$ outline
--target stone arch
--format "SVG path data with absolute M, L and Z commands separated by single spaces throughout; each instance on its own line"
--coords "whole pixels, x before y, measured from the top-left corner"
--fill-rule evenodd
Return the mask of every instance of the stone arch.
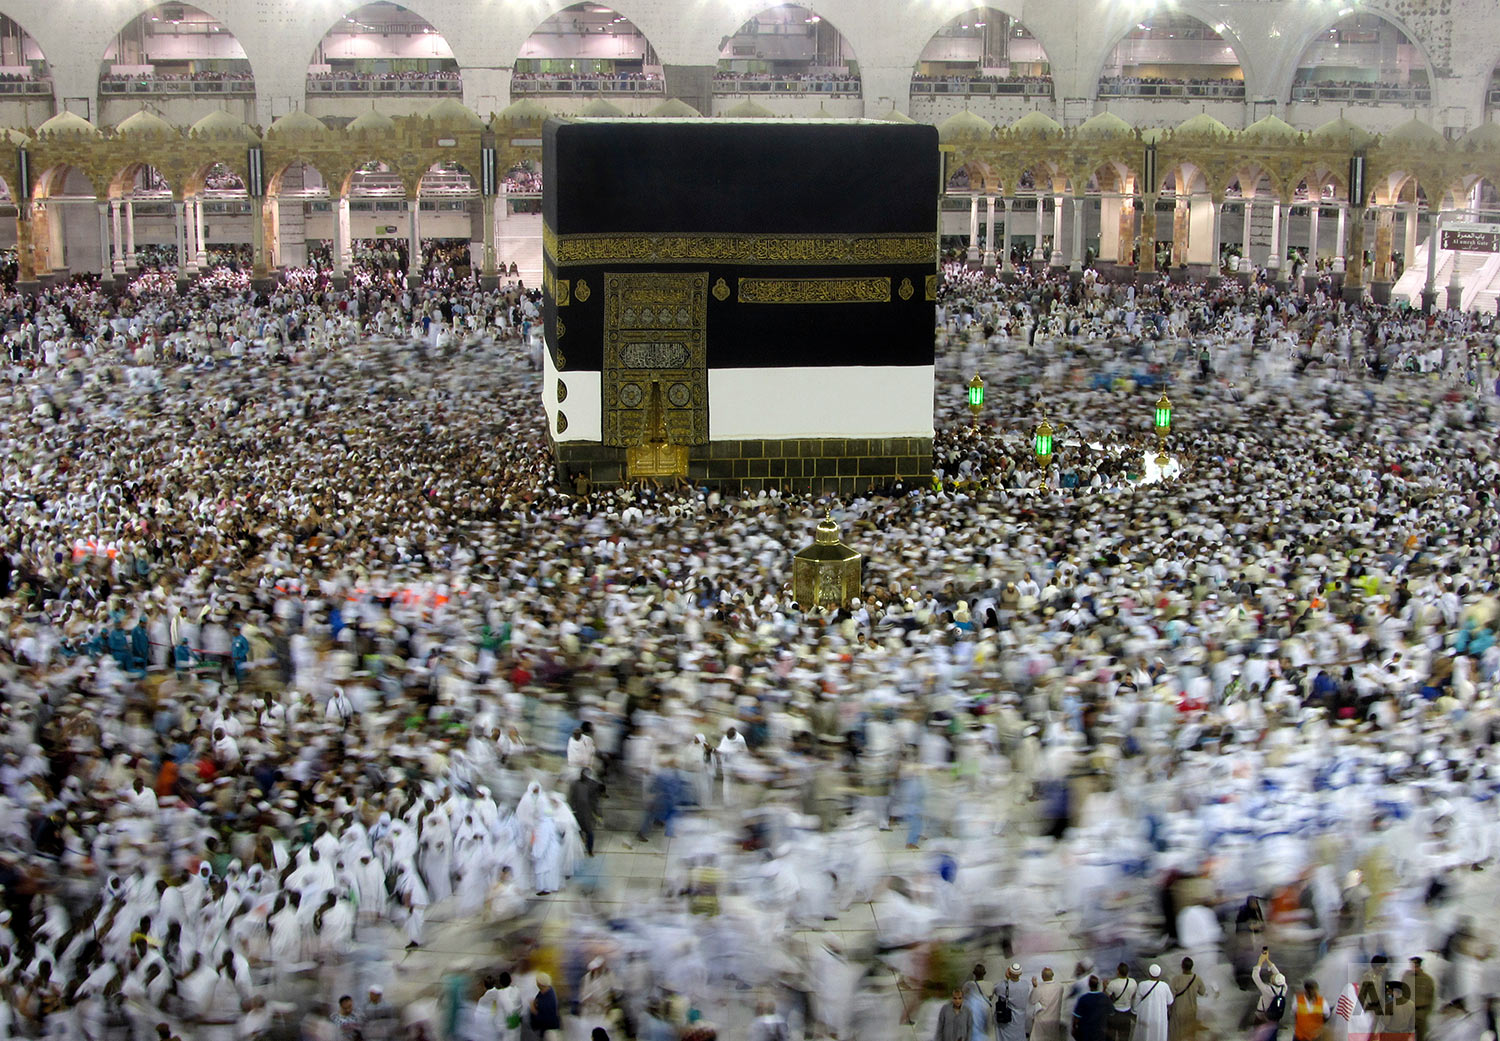
M 1315 28 L 1306 33 L 1288 49 L 1297 55 L 1295 61 L 1289 62 L 1284 81 L 1277 85 L 1276 98 L 1285 101 L 1289 100 L 1302 70 L 1311 67 L 1306 64 L 1310 53 L 1330 33 L 1352 23 L 1357 25 L 1361 20 L 1384 23 L 1394 29 L 1414 48 L 1420 60 L 1426 84 L 1430 90 L 1435 80 L 1435 69 L 1427 49 L 1412 30 L 1398 17 L 1393 14 L 1361 6 L 1358 10 L 1342 9 L 1346 12 L 1322 22 Z
M 951 66 L 958 65 L 966 69 L 973 62 L 973 75 L 977 78 L 985 68 L 1014 68 L 1019 62 L 1027 71 L 1017 84 L 1008 84 L 1002 77 L 1000 83 L 976 82 L 965 84 L 965 93 L 972 93 L 975 87 L 1019 86 L 1023 95 L 1029 77 L 1045 77 L 1050 95 L 1050 76 L 1051 60 L 1039 38 L 1017 18 L 994 6 L 980 5 L 951 18 L 927 39 L 913 66 L 912 92 L 917 93 L 922 84 L 929 83 L 936 88 L 950 85 L 954 71 Z M 1015 34 L 1019 30 L 1027 44 L 1026 52 L 1017 58 L 1013 53 Z M 936 62 L 946 66 L 942 71 L 932 68 Z M 1005 90 L 998 93 L 1012 94 L 1018 91 Z M 1033 46 L 1037 54 L 1029 53 Z
M 335 20 L 326 26 L 313 46 L 307 63 L 311 80 L 313 67 L 336 60 L 340 62 L 371 61 L 426 61 L 426 72 L 451 71 L 460 86 L 462 65 L 454 50 L 452 40 L 464 38 L 463 26 L 454 25 L 447 33 L 438 25 L 443 19 L 439 10 L 428 12 L 426 3 L 395 3 L 390 0 L 368 0 L 348 8 Z M 425 27 L 424 38 L 430 37 L 431 53 L 416 57 L 387 56 L 376 53 L 360 54 L 356 51 L 366 48 L 355 45 L 354 40 L 366 38 L 355 32 L 331 55 L 328 45 L 342 25 L 350 25 L 357 28 L 367 24 L 362 18 L 368 19 L 373 31 L 374 24 L 407 28 Z
M 1449 186 L 1443 196 L 1452 195 L 1467 200 L 1476 189 L 1480 192 L 1480 206 L 1485 209 L 1500 209 L 1500 177 L 1492 173 L 1476 173 L 1465 175 Z
M 636 21 L 612 6 L 596 3 L 573 3 L 555 10 L 536 24 L 517 47 L 511 90 L 513 94 L 524 93 L 525 77 L 554 74 L 557 70 L 523 68 L 520 63 L 569 62 L 576 68 L 577 63 L 623 62 L 630 66 L 623 71 L 646 74 L 648 70 L 660 68 L 661 62 L 651 38 Z M 546 54 L 541 38 L 566 25 L 570 19 L 582 30 L 577 34 L 586 41 L 593 30 L 602 38 L 607 32 L 613 44 L 598 48 L 599 54 Z M 631 39 L 640 40 L 638 58 Z M 600 73 L 597 67 L 581 71 L 585 73 Z M 618 43 L 622 35 L 626 34 L 626 42 Z M 606 53 L 612 46 L 617 53 Z M 640 64 L 638 69 L 633 65 L 637 60 Z
M 100 190 L 100 180 L 95 173 L 80 165 L 66 162 L 59 162 L 33 175 L 34 181 L 31 191 L 31 199 L 42 200 L 64 193 L 68 178 L 75 173 L 85 180 L 97 198 L 106 197 Z
M 1191 196 L 1197 194 L 1212 194 L 1214 189 L 1213 179 L 1208 170 L 1191 159 L 1183 158 L 1164 171 L 1158 171 L 1162 183 L 1156 186 L 1158 194 L 1170 194 L 1176 196 Z
M 441 159 L 431 164 L 422 174 L 418 183 L 418 198 L 433 198 L 438 189 L 434 183 L 429 183 L 429 178 L 436 179 L 442 172 L 438 168 L 444 166 L 452 166 L 466 178 L 468 183 L 464 199 L 479 198 L 479 181 L 466 163 L 456 159 Z
M 1107 160 L 1087 173 L 1085 194 L 1117 193 L 1128 194 L 1138 179 L 1136 172 L 1119 160 Z M 1086 179 L 1079 176 L 1080 181 Z
M 762 56 L 758 49 L 752 54 L 737 56 L 735 41 L 745 36 L 752 27 L 760 25 L 770 15 L 778 15 L 790 24 L 799 17 L 803 25 L 811 27 L 806 35 L 811 39 L 812 57 L 808 64 L 809 69 L 841 67 L 856 77 L 854 93 L 861 93 L 861 85 L 857 81 L 858 57 L 848 36 L 831 21 L 807 4 L 789 2 L 768 5 L 751 14 L 722 42 L 718 60 L 719 75 L 736 72 L 732 65 L 737 61 L 747 65 L 773 60 Z
M 325 187 L 340 183 L 343 178 L 332 176 L 314 160 L 300 153 L 294 153 L 285 157 L 273 173 L 266 178 L 266 196 L 280 196 L 285 176 L 290 169 L 297 166 L 303 166 L 317 173 Z
M 1371 199 L 1375 205 L 1391 205 L 1423 200 L 1432 197 L 1432 192 L 1428 190 L 1428 184 L 1420 172 L 1399 169 L 1386 172 L 1370 187 Z M 1444 181 L 1438 179 L 1438 184 L 1443 194 L 1451 190 L 1451 186 Z
M 401 183 L 404 198 L 410 198 L 409 187 L 400 167 L 399 159 L 394 155 L 377 150 L 363 151 L 352 157 L 355 164 L 338 182 L 340 195 L 354 197 L 357 188 L 362 187 L 358 182 L 371 175 L 388 174 Z
M 1297 185 L 1306 184 L 1311 202 L 1314 185 L 1318 188 L 1320 193 L 1323 187 L 1333 185 L 1335 198 L 1341 198 L 1346 191 L 1347 169 L 1341 171 L 1335 166 L 1319 162 L 1299 167 L 1288 179 L 1289 183 L 1293 183 L 1294 190 Z
M 1048 159 L 1020 162 L 1012 190 L 1013 194 L 1032 192 L 1049 195 L 1066 194 L 1070 180 L 1060 165 Z
M 1235 32 L 1223 21 L 1210 23 L 1206 18 L 1179 8 L 1161 7 L 1137 21 L 1118 34 L 1100 62 L 1095 80 L 1097 96 L 1105 96 L 1107 79 L 1116 75 L 1128 78 L 1206 78 L 1239 79 L 1243 85 L 1252 82 L 1252 69 L 1247 57 L 1248 49 Z M 1159 39 L 1162 33 L 1169 41 L 1185 33 L 1199 34 L 1205 43 L 1222 42 L 1236 62 L 1233 66 L 1219 62 L 1132 62 L 1124 49 L 1134 37 L 1144 41 Z M 1169 72 L 1174 68 L 1186 69 L 1221 68 L 1227 73 L 1238 72 L 1240 76 L 1227 75 L 1220 77 L 1172 77 Z M 1129 73 L 1125 69 L 1159 69 L 1168 75 Z M 1213 53 L 1205 48 L 1202 57 L 1211 57 Z
M 170 35 L 155 28 L 168 23 L 190 26 L 189 35 L 201 36 L 204 50 L 222 52 L 168 60 L 194 63 L 207 62 L 223 63 L 222 71 L 230 75 L 249 75 L 247 90 L 254 92 L 254 70 L 248 53 L 224 17 L 195 4 L 163 1 L 141 10 L 114 30 L 112 40 L 101 55 L 100 80 L 102 93 L 113 82 L 103 68 L 112 60 L 117 65 L 155 65 L 147 37 Z M 225 14 L 244 9 L 231 4 Z M 169 34 L 178 37 L 182 32 L 175 30 Z M 189 16 L 184 18 L 171 18 L 173 14 Z M 247 26 L 245 31 L 253 33 L 253 27 Z M 242 68 L 229 63 L 243 63 Z M 134 29 L 138 35 L 131 40 Z M 195 73 L 206 71 L 198 68 Z
M 200 165 L 188 173 L 183 183 L 183 194 L 188 195 L 196 195 L 208 190 L 246 191 L 244 171 L 236 168 L 235 164 L 226 159 L 220 158 Z M 219 177 L 226 173 L 238 181 L 238 188 L 218 188 L 208 183 L 209 177 Z
M 181 184 L 175 184 L 171 175 L 160 166 L 143 159 L 135 159 L 123 166 L 111 177 L 106 190 L 110 198 L 122 198 L 134 195 L 137 190 L 137 185 L 144 175 L 149 185 L 152 176 L 159 179 L 166 190 L 175 198 L 181 197 Z
M 0 10 L 0 29 L 4 29 L 4 23 L 8 22 L 15 27 L 21 38 L 15 50 L 4 33 L 0 31 L 0 64 L 31 64 L 32 59 L 40 62 L 42 75 L 47 77 L 50 68 L 47 57 L 38 40 L 18 19 Z M 36 55 L 35 60 L 30 57 L 33 48 Z
M 1252 162 L 1235 165 L 1223 175 L 1220 191 L 1224 192 L 1239 182 L 1241 198 L 1261 201 L 1282 199 L 1284 195 L 1284 184 L 1274 171 L 1264 166 Z M 1262 181 L 1268 190 L 1262 191 Z M 1246 191 L 1247 183 L 1250 190 Z
M 945 186 L 945 191 L 977 191 L 983 194 L 1000 194 L 1002 189 L 1002 179 L 991 164 L 979 160 L 971 159 L 955 166 L 950 171 L 948 180 Z M 966 175 L 967 185 L 962 187 L 955 187 L 954 183 L 960 174 Z
M 1488 61 L 1484 67 L 1489 70 L 1488 75 L 1480 74 L 1479 93 L 1474 110 L 1481 113 L 1483 118 L 1487 120 L 1492 119 L 1495 113 L 1500 112 L 1500 48 L 1493 52 L 1493 59 Z

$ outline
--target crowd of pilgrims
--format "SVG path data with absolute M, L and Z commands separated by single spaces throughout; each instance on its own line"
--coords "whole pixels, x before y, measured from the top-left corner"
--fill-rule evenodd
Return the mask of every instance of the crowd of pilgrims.
M 536 293 L 457 278 L 411 290 L 376 267 L 336 293 L 325 271 L 294 272 L 269 296 L 209 275 L 182 291 L 107 293 L 84 282 L 1 298 L 0 505 L 0 1038 L 529 1037 L 820 1037 L 1061 1038 L 1095 975 L 1106 996 L 1145 1040 L 1268 1035 L 1266 988 L 1341 990 L 1373 956 L 1423 956 L 1436 987 L 1422 1030 L 1466 1041 L 1493 1027 L 1497 740 L 1496 481 L 1486 319 L 1361 305 L 1254 284 L 1125 286 L 1025 272 L 1012 284 L 952 266 L 939 300 L 934 477 L 849 498 L 652 484 L 580 494 L 551 459 L 534 362 Z M 840 611 L 807 610 L 790 596 L 791 555 L 827 510 L 866 558 L 860 599 Z M 483 930 L 484 969 L 454 985 L 420 956 L 436 921 Z M 654 889 L 625 888 L 592 856 L 597 838 L 666 854 Z M 1164 386 L 1177 408 L 1168 468 L 1158 466 L 1149 410 Z M 1059 428 L 1055 462 L 1043 472 L 1030 457 L 1030 429 L 1045 413 Z M 963 408 L 963 383 L 977 370 L 989 383 L 982 414 Z M 1090 1041 L 1119 1024 L 1092 1017 L 1077 1036 Z M 1175 1012 L 1154 986 L 1164 963 Z

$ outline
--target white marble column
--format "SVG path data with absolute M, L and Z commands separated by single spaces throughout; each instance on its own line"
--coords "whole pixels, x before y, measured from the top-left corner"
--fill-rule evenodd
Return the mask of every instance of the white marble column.
M 1035 225 L 1035 239 L 1032 254 L 1033 260 L 1042 260 L 1046 258 L 1043 249 L 1044 210 L 1044 201 L 1045 197 L 1038 188 L 1035 195 L 1036 206 Z
M 332 240 L 331 245 L 332 273 L 335 278 L 342 278 L 346 274 L 345 257 L 347 229 L 344 216 L 347 211 L 348 199 L 342 196 L 335 199 L 332 214 Z
M 497 277 L 496 266 L 495 245 L 496 241 L 495 232 L 494 208 L 496 200 L 494 196 L 482 197 L 483 246 L 482 253 L 482 276 L 488 278 Z
M 1280 235 L 1282 215 L 1282 203 L 1277 200 L 1272 202 L 1272 219 L 1270 233 L 1270 254 L 1267 265 L 1269 269 L 1279 272 L 1283 266 L 1281 262 L 1281 240 Z
M 1004 220 L 1001 263 L 1003 272 L 1014 273 L 1014 267 L 1011 259 L 1012 245 L 1012 212 L 1013 200 L 1010 196 L 1003 198 Z
M 1320 199 L 1312 204 L 1309 215 L 1310 226 L 1308 240 L 1309 244 L 1307 261 L 1309 272 L 1316 274 L 1316 267 L 1319 249 L 1319 228 L 1321 204 Z
M 1245 196 L 1242 200 L 1242 213 L 1243 221 L 1241 255 L 1244 260 L 1250 263 L 1252 270 L 1254 266 L 1251 247 L 1253 197 Z
M 1053 234 L 1052 239 L 1053 247 L 1048 266 L 1059 267 L 1064 265 L 1063 253 L 1064 209 L 1064 195 L 1056 194 L 1053 198 L 1054 207 L 1053 212 Z
M 991 194 L 986 196 L 987 216 L 985 246 L 982 259 L 983 267 L 987 270 L 993 270 L 996 264 L 996 245 L 995 196 Z
M 1436 301 L 1436 281 L 1437 259 L 1441 237 L 1442 213 L 1440 209 L 1432 218 L 1430 224 L 1431 230 L 1429 240 L 1429 248 L 1424 289 L 1424 309 L 1431 306 L 1427 301 Z
M 1405 207 L 1404 222 L 1403 265 L 1410 265 L 1413 261 L 1417 247 L 1419 213 L 1417 204 L 1414 200 Z
M 350 198 L 345 196 L 340 198 L 337 213 L 337 218 L 340 229 L 339 233 L 343 251 L 342 263 L 346 271 L 353 265 L 352 231 Z
M 206 221 L 202 196 L 200 195 L 194 198 L 194 206 L 196 225 L 196 231 L 195 235 L 197 251 L 197 264 L 201 272 L 208 270 L 208 266 L 206 235 Z
M 108 202 L 101 200 L 97 204 L 99 223 L 100 247 L 100 269 L 101 281 L 110 283 L 113 279 L 113 270 L 110 253 L 111 238 L 110 231 L 110 207 Z
M 1345 238 L 1347 206 L 1344 202 L 1339 202 L 1337 210 L 1336 243 L 1335 259 L 1342 263 L 1345 259 L 1346 242 Z
M 126 198 L 125 207 L 124 239 L 125 247 L 125 261 L 128 269 L 135 270 L 138 266 L 138 260 L 135 245 L 133 203 L 133 199 Z
M 1209 259 L 1209 275 L 1215 277 L 1221 274 L 1220 260 L 1222 237 L 1222 214 L 1223 204 L 1222 200 L 1210 197 L 1209 202 L 1211 214 L 1211 235 Z
M 408 199 L 407 204 L 409 220 L 409 249 L 408 280 L 414 283 L 420 282 L 422 271 L 420 230 L 419 224 L 420 204 L 420 199 Z
M 1446 293 L 1446 307 L 1451 310 L 1459 310 L 1462 306 L 1462 294 L 1463 288 L 1458 264 L 1456 258 L 1451 268 L 1451 274 Z
M 185 225 L 185 239 L 186 257 L 185 262 L 179 263 L 179 273 L 198 274 L 200 269 L 198 258 L 196 206 L 195 199 L 190 197 L 184 201 Z
M 1081 273 L 1083 269 L 1082 263 L 1083 259 L 1084 225 L 1086 202 L 1085 198 L 1075 194 L 1072 198 L 1072 212 L 1073 222 L 1071 242 L 1071 255 L 1069 259 L 1069 271 L 1073 273 Z
M 979 233 L 980 229 L 979 194 L 975 191 L 971 196 L 971 203 L 969 229 L 969 244 L 967 252 L 967 258 L 970 263 L 978 262 L 980 258 Z
M 180 200 L 175 202 L 175 230 L 178 276 L 179 280 L 185 278 L 187 273 L 186 226 L 186 202 Z
M 125 275 L 125 265 L 122 234 L 122 221 L 121 206 L 119 200 L 113 200 L 110 205 L 112 215 L 113 231 L 112 239 L 113 261 L 112 269 L 114 275 L 121 276 Z

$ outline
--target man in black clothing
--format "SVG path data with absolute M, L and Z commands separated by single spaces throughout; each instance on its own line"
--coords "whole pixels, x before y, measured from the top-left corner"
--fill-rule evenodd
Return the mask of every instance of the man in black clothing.
M 1075 1006 L 1072 1025 L 1072 1041 L 1103 1041 L 1106 1028 L 1112 1008 L 1112 1003 L 1102 991 L 1100 981 L 1097 975 L 1091 975 L 1088 982 L 1089 992 L 1080 997 Z
M 586 767 L 580 770 L 580 775 L 568 786 L 567 801 L 574 814 L 584 841 L 587 855 L 593 857 L 595 825 L 599 818 L 599 802 L 605 791 L 605 786 L 593 777 L 590 770 Z

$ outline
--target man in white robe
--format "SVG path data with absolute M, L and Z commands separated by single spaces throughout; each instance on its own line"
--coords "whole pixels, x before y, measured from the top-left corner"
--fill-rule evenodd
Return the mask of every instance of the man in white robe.
M 1161 977 L 1160 965 L 1152 964 L 1148 971 L 1148 978 L 1139 984 L 1133 1008 L 1137 1016 L 1135 1035 L 1136 1041 L 1166 1041 L 1168 1030 L 1168 1010 L 1173 1000 L 1171 988 Z
M 744 736 L 732 726 L 727 729 L 716 750 L 718 756 L 723 779 L 723 797 L 725 806 L 732 806 L 734 802 L 734 779 L 742 758 L 748 755 L 748 747 Z
M 1012 963 L 1003 978 L 996 983 L 993 989 L 994 1003 L 997 1010 L 1002 1000 L 1007 1002 L 1011 1010 L 1010 1023 L 997 1024 L 996 1036 L 998 1041 L 1025 1041 L 1029 1033 L 1031 1003 L 1031 989 L 1029 980 L 1022 978 L 1022 966 L 1018 963 Z

